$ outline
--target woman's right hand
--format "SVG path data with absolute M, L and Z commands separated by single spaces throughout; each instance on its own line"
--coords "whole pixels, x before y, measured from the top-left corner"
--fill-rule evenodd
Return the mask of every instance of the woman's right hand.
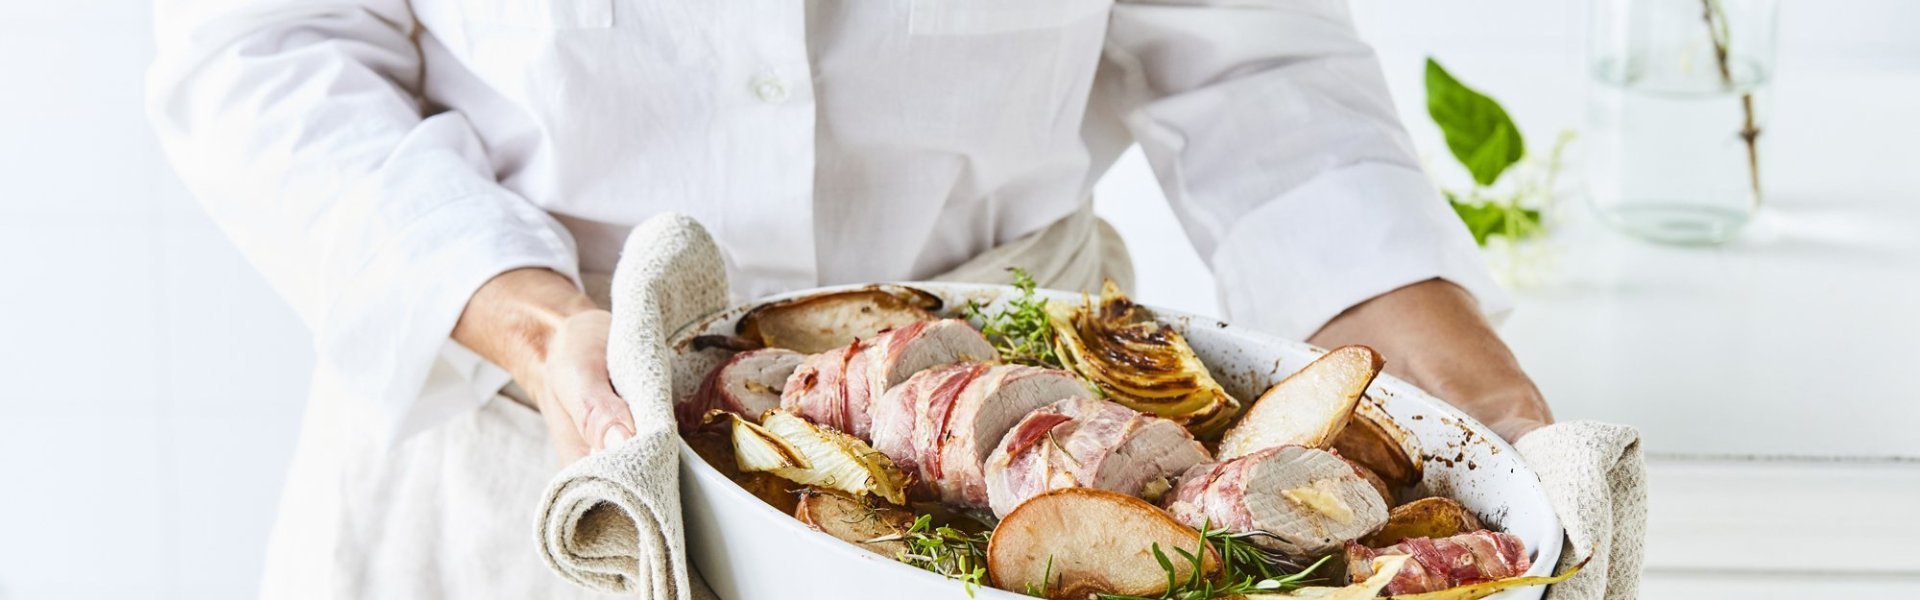
M 547 424 L 553 446 L 564 465 L 630 438 L 635 428 L 626 402 L 615 393 L 607 371 L 606 349 L 611 317 L 563 276 L 547 269 L 517 269 L 494 277 L 473 295 L 454 329 L 452 338 L 510 372 L 522 389 L 526 390 Z

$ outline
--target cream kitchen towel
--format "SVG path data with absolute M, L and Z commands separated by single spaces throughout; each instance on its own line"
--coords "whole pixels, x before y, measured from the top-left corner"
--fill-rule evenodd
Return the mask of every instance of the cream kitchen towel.
M 610 295 L 613 316 L 607 360 L 613 385 L 631 408 L 637 428 L 633 439 L 569 465 L 550 483 L 539 510 L 536 534 L 548 565 L 572 582 L 598 590 L 636 595 L 649 600 L 685 600 L 712 595 L 690 577 L 684 541 L 678 478 L 678 442 L 671 410 L 670 356 L 665 341 L 680 326 L 726 306 L 728 289 L 722 255 L 705 230 L 687 216 L 667 214 L 652 218 L 631 231 L 613 278 Z
M 1547 426 L 1525 435 L 1514 445 L 1540 479 L 1567 535 L 1556 573 L 1588 560 L 1581 573 L 1548 589 L 1547 600 L 1609 600 L 1637 598 L 1646 529 L 1646 479 L 1638 432 L 1629 426 L 1582 421 Z

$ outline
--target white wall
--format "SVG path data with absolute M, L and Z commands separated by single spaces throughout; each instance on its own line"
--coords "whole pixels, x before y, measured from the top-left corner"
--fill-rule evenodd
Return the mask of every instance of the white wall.
M 196 208 L 160 159 L 140 110 L 140 76 L 150 54 L 149 7 L 133 0 L 0 3 L 0 379 L 14 384 L 0 399 L 0 600 L 52 598 L 230 598 L 252 596 L 281 475 L 291 451 L 311 358 L 309 334 Z M 1438 52 L 1484 87 L 1522 95 L 1529 82 L 1480 68 L 1480 57 L 1522 52 L 1556 66 L 1578 70 L 1579 9 L 1573 4 L 1514 0 L 1438 2 L 1363 0 L 1355 8 L 1362 25 L 1377 43 L 1408 120 L 1423 148 L 1438 148 L 1418 109 L 1417 64 L 1426 51 Z M 1100 209 L 1125 232 L 1138 260 L 1143 300 L 1200 312 L 1213 312 L 1212 282 L 1178 234 L 1142 161 L 1131 155 L 1100 188 Z M 1920 36 L 1908 35 L 1920 18 L 1920 3 L 1889 0 L 1789 4 L 1786 50 L 1912 63 L 1920 52 Z M 1523 124 L 1565 122 L 1568 108 L 1516 98 Z M 1701 589 L 1697 580 L 1680 578 L 1668 590 Z
M 140 108 L 141 76 L 152 51 L 146 2 L 104 1 L 0 4 L 0 250 L 0 379 L 14 383 L 0 399 L 0 598 L 231 598 L 252 596 L 284 466 L 290 456 L 311 357 L 308 334 L 195 206 L 160 158 Z

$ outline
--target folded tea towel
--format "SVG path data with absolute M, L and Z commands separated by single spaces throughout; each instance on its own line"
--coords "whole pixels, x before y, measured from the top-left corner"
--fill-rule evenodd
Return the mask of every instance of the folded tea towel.
M 695 221 L 682 215 L 664 214 L 646 221 L 630 233 L 610 286 L 612 320 L 607 359 L 613 384 L 632 410 L 637 432 L 631 440 L 570 464 L 549 484 L 537 516 L 538 543 L 549 566 L 573 583 L 603 591 L 636 595 L 649 600 L 683 600 L 713 596 L 689 573 L 684 541 L 678 474 L 678 440 L 672 419 L 667 337 L 681 326 L 726 306 L 728 289 L 723 260 L 713 240 Z
M 1646 529 L 1646 475 L 1637 429 L 1621 425 L 1579 421 L 1547 426 L 1523 436 L 1515 446 L 1531 469 L 1538 475 L 1554 509 L 1566 530 L 1567 542 L 1562 551 L 1556 573 L 1588 560 L 1582 572 L 1548 590 L 1547 600 L 1603 600 L 1637 598 Z

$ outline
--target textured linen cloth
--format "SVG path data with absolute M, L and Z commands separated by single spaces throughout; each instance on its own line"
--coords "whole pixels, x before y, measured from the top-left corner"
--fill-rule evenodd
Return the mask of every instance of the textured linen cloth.
M 631 440 L 569 465 L 552 482 L 542 500 L 536 527 L 542 554 L 550 567 L 572 582 L 597 590 L 634 594 L 652 600 L 687 600 L 693 592 L 688 572 L 679 495 L 678 438 L 671 409 L 670 356 L 666 338 L 683 325 L 727 306 L 725 261 L 707 232 L 687 216 L 670 214 L 653 217 L 631 233 L 611 285 L 612 319 L 607 362 L 613 385 L 631 409 L 636 433 Z
M 1646 529 L 1646 472 L 1637 432 L 1634 428 L 1613 424 L 1579 421 L 1546 426 L 1522 437 L 1515 446 L 1531 469 L 1538 475 L 1567 535 L 1556 573 L 1588 560 L 1583 572 L 1548 589 L 1547 600 L 1626 600 L 1638 597 Z

